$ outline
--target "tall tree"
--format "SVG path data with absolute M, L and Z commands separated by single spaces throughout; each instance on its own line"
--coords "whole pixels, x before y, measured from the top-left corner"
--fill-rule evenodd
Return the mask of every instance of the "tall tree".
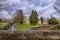
M 30 23 L 34 25 L 38 23 L 38 16 L 37 11 L 32 10 L 32 12 L 29 18 L 30 22 Z
M 41 20 L 41 24 L 43 24 L 44 18 L 42 17 L 39 19 Z
M 23 24 L 24 16 L 23 15 L 23 11 L 21 10 L 17 10 L 15 18 L 13 20 L 14 23 L 18 23 Z

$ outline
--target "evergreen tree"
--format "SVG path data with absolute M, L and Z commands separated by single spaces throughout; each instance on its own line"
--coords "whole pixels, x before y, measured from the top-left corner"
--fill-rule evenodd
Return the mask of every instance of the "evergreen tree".
M 32 12 L 29 18 L 30 22 L 30 23 L 34 25 L 38 23 L 38 16 L 37 11 L 32 10 Z

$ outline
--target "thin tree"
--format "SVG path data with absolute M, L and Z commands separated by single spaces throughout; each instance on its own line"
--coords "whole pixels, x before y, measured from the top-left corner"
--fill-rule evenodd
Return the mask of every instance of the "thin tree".
M 43 24 L 44 18 L 42 17 L 39 19 L 41 20 L 41 24 Z
M 0 17 L 0 27 L 1 25 L 2 19 Z

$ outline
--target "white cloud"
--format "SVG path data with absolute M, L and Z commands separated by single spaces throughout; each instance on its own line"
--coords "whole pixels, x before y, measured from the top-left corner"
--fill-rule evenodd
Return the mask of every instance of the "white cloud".
M 50 16 L 54 14 L 55 10 L 54 11 L 53 5 L 49 5 L 51 6 L 47 5 L 49 6 L 45 7 L 45 9 L 43 10 L 45 10 L 43 14 L 41 16 L 45 17 L 46 18 L 50 18 Z
M 13 16 L 9 15 L 7 11 L 4 10 L 0 12 L 1 15 L 0 15 L 2 18 L 3 19 L 11 19 L 12 17 Z
M 21 1 L 19 0 L 14 0 L 10 1 L 12 0 L 8 0 L 6 1 L 12 4 L 15 3 L 21 3 Z
M 42 7 L 38 6 L 37 5 L 34 9 L 38 11 L 38 12 L 43 9 Z
M 34 4 L 29 4 L 29 6 L 27 6 L 31 9 L 34 9 Z

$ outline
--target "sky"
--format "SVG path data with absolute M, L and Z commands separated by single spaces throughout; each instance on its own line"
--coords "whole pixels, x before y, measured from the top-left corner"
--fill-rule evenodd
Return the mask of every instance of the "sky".
M 53 13 L 53 16 L 57 18 L 60 18 L 60 16 L 57 15 L 59 14 L 54 14 L 56 11 L 53 7 L 53 6 L 55 2 L 55 0 L 11 0 L 13 1 L 9 0 L 4 1 L 4 5 L 6 3 L 9 5 L 14 5 L 10 7 L 12 9 L 10 10 L 11 12 L 10 16 L 6 10 L 3 10 L 2 13 L 4 14 L 1 14 L 5 16 L 4 17 L 8 18 L 6 19 L 10 19 L 14 16 L 13 15 L 16 11 L 17 10 L 22 9 L 24 14 L 27 18 L 30 16 L 32 10 L 36 10 L 38 13 L 38 15 L 39 19 L 42 15 L 44 18 L 47 18 L 51 16 Z M 6 13 L 3 13 L 4 12 Z M 6 17 L 6 15 L 7 15 L 7 16 Z

